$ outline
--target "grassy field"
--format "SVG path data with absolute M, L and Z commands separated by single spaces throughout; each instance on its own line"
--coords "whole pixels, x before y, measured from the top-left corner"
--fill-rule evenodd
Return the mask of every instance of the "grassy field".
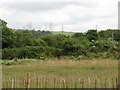
M 3 80 L 8 79 L 10 77 L 16 77 L 21 78 L 26 77 L 27 73 L 28 73 L 33 77 L 38 77 L 55 78 L 53 77 L 62 78 L 82 78 L 87 79 L 85 78 L 98 79 L 107 79 L 111 78 L 116 79 L 114 78 L 118 77 L 118 61 L 116 60 L 84 60 L 80 61 L 64 60 L 49 60 L 47 61 L 38 61 L 30 62 L 22 64 L 14 65 L 3 65 Z
M 84 61 L 86 60 L 82 61 L 70 61 L 66 60 L 68 61 L 62 60 L 51 60 L 47 61 L 38 61 L 32 62 L 16 65 L 11 65 L 9 66 L 3 65 L 3 78 L 12 77 L 23 77 L 28 73 L 32 74 L 30 75 L 38 76 L 55 77 L 94 77 L 92 78 L 98 77 L 105 78 L 112 77 L 110 78 L 115 77 L 119 76 L 118 75 L 118 65 L 117 60 L 94 60 Z
M 56 31 L 51 31 L 51 33 L 56 35 L 58 34 L 67 35 L 65 36 L 70 36 L 74 34 L 74 32 L 68 32 Z

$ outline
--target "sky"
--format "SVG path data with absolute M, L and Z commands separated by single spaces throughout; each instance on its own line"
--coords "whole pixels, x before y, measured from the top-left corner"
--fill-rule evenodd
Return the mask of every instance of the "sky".
M 46 29 L 47 30 L 55 31 L 59 31 L 76 32 L 85 32 L 89 29 L 95 29 L 97 28 L 99 30 L 113 29 L 117 29 L 118 27 L 118 1 L 120 0 L 0 0 L 0 19 L 1 19 L 5 20 L 8 24 L 8 27 L 15 29 L 34 29 L 38 30 L 38 29 L 42 30 Z

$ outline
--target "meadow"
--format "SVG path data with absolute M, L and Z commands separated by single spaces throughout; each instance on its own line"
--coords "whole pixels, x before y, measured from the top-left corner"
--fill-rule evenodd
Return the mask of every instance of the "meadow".
M 74 32 L 66 32 L 62 31 L 64 32 L 60 31 L 51 31 L 52 34 L 56 35 L 60 34 L 63 35 L 70 36 L 74 35 Z
M 63 80 L 63 82 L 67 80 L 70 84 L 72 78 L 74 83 L 78 83 L 78 79 L 84 79 L 84 84 L 87 89 L 88 85 L 88 79 L 91 79 L 94 84 L 95 79 L 96 80 L 102 80 L 102 83 L 109 82 L 109 80 L 113 80 L 113 82 L 111 82 L 111 84 L 116 82 L 116 78 L 118 78 L 118 61 L 116 60 L 111 60 L 107 59 L 103 60 L 97 59 L 99 60 L 84 60 L 78 61 L 68 60 L 60 59 L 62 60 L 54 59 L 56 60 L 39 61 L 40 60 L 34 61 L 34 60 L 30 62 L 24 62 L 11 65 L 3 65 L 3 87 L 6 87 L 4 83 L 11 78 L 15 78 L 14 77 L 18 78 L 22 78 L 27 77 L 27 75 L 28 73 L 31 77 L 31 81 L 35 82 L 34 81 L 33 78 L 37 78 L 38 77 L 43 79 L 43 78 L 48 80 L 48 82 L 52 82 L 53 85 L 54 79 L 55 77 L 57 81 Z M 56 84 L 56 87 L 59 87 L 59 85 L 57 86 Z M 93 87 L 93 85 L 91 84 L 92 86 L 90 87 Z M 72 85 L 73 87 L 75 86 L 73 85 Z M 103 86 L 104 88 L 106 87 L 104 86 Z M 65 87 L 64 84 L 63 86 Z M 33 87 L 35 87 L 34 85 Z M 111 87 L 113 86 L 109 86 Z M 53 86 L 54 88 L 54 85 Z M 79 85 L 78 86 L 79 88 Z

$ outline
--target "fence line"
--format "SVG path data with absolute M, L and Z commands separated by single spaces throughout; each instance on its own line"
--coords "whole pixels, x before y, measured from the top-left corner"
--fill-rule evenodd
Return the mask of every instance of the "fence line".
M 14 77 L 14 78 L 3 79 L 3 88 L 116 88 L 118 85 L 118 78 L 101 79 L 97 78 L 98 79 L 91 79 L 90 77 L 86 78 L 77 78 L 79 79 L 71 78 L 59 78 L 53 77 L 55 78 L 38 77 L 31 77 L 28 73 L 27 77 L 23 78 L 18 78 Z

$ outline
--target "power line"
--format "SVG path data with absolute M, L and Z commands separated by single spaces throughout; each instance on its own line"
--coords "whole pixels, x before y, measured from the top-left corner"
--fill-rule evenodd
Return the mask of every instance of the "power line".
M 98 30 L 98 25 L 96 24 L 94 28 L 96 29 L 94 30 Z
M 45 30 L 47 30 L 47 23 L 45 23 Z
M 50 31 L 52 31 L 53 27 L 52 23 L 50 23 L 49 26 Z
M 61 29 L 62 33 L 64 30 L 64 25 L 62 24 Z
M 32 25 L 31 21 L 29 22 L 27 22 L 27 28 L 28 30 L 32 30 Z

